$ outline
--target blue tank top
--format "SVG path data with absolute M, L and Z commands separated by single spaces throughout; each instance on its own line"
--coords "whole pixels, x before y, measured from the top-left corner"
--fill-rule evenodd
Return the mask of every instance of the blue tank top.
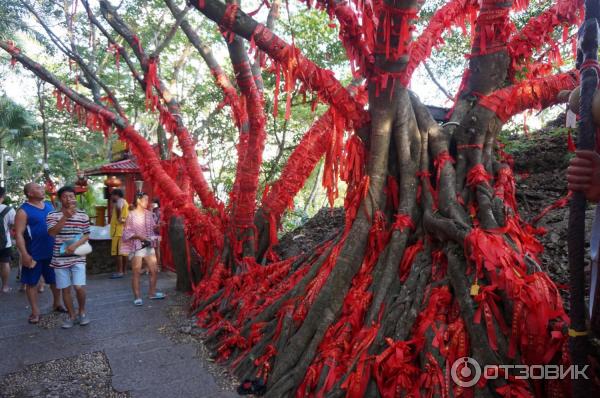
M 54 210 L 52 205 L 48 202 L 44 202 L 44 208 L 42 209 L 36 207 L 28 203 L 24 203 L 21 207 L 27 215 L 27 225 L 25 233 L 26 248 L 28 252 L 34 260 L 38 261 L 51 259 L 54 242 L 54 238 L 49 235 L 47 229 L 46 217 L 50 212 Z

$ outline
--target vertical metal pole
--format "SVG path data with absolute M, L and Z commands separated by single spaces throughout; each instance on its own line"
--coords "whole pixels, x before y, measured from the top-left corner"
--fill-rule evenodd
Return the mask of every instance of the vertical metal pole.
M 589 345 L 586 326 L 587 314 L 585 303 L 586 282 L 584 269 L 585 261 L 585 220 L 586 200 L 583 192 L 574 192 L 570 205 L 568 232 L 569 277 L 570 293 L 569 297 L 571 325 L 569 331 L 569 349 L 572 365 L 582 368 L 590 363 L 587 358 Z M 577 149 L 582 150 L 593 150 L 595 146 L 595 134 L 596 128 L 592 114 L 592 103 L 594 94 L 598 85 L 598 65 L 597 61 L 598 43 L 598 26 L 597 19 L 600 14 L 600 7 L 599 0 L 585 0 L 585 20 L 582 31 L 581 42 L 581 53 L 577 57 L 584 62 L 580 65 L 581 73 L 580 120 L 578 126 Z M 577 398 L 589 397 L 591 385 L 587 379 L 579 378 L 572 381 L 572 397 Z

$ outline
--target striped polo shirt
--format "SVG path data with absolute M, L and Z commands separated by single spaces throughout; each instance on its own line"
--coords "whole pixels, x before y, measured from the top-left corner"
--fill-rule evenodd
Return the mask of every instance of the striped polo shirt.
M 85 264 L 85 256 L 70 255 L 64 254 L 61 255 L 60 250 L 63 243 L 67 241 L 73 240 L 79 235 L 86 235 L 90 233 L 90 225 L 89 218 L 83 210 L 78 210 L 73 216 L 66 221 L 62 229 L 57 235 L 54 242 L 52 259 L 50 265 L 55 268 L 66 268 L 78 264 Z M 62 211 L 51 211 L 47 217 L 47 226 L 48 230 L 55 226 L 59 222 L 63 216 Z

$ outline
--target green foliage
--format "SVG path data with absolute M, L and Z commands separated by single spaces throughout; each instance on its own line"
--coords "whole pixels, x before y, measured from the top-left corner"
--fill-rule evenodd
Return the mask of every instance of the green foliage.
M 237 159 L 236 147 L 239 137 L 229 107 L 219 108 L 223 95 L 202 59 L 179 29 L 160 55 L 159 73 L 181 105 L 181 114 L 189 130 L 197 140 L 201 163 L 209 167 L 208 178 L 220 199 L 227 200 L 234 181 Z M 118 69 L 114 55 L 108 48 L 108 41 L 96 28 L 92 28 L 80 2 L 74 7 L 74 0 L 59 2 L 30 0 L 45 21 L 70 50 L 77 52 L 97 75 L 114 93 L 130 120 L 151 143 L 157 142 L 158 116 L 146 110 L 144 94 L 122 58 Z M 273 116 L 274 96 L 276 77 L 273 70 L 267 66 L 263 71 L 265 90 L 267 140 L 260 180 L 259 200 L 265 186 L 277 180 L 289 156 L 305 132 L 328 107 L 321 105 L 313 112 L 311 106 L 313 95 L 301 93 L 299 83 L 287 94 L 282 78 L 280 82 L 277 115 Z M 345 51 L 338 36 L 337 22 L 331 23 L 326 12 L 306 8 L 305 4 L 284 4 L 274 30 L 318 65 L 333 71 L 340 81 L 347 85 L 351 76 Z M 73 182 L 76 170 L 96 166 L 106 161 L 107 148 L 101 134 L 87 131 L 68 115 L 55 109 L 51 89 L 48 85 L 44 90 L 48 133 L 49 164 L 51 175 L 63 182 Z M 92 93 L 81 70 L 67 61 L 33 17 L 16 1 L 0 0 L 0 38 L 15 38 L 26 43 L 33 42 L 33 56 L 61 79 L 81 93 L 96 100 L 105 93 Z M 21 128 L 6 128 L 0 137 L 10 143 L 9 151 L 14 155 L 16 167 L 10 169 L 9 188 L 15 192 L 24 182 L 41 177 L 43 145 L 38 104 L 32 94 L 28 106 L 19 111 L 25 119 L 9 121 L 8 112 L 0 112 L 0 127 L 14 123 L 21 124 Z M 135 32 L 146 52 L 150 54 L 161 44 L 173 25 L 174 19 L 162 0 L 125 0 L 111 3 L 118 6 L 118 13 Z M 468 61 L 466 57 L 470 51 L 471 27 L 467 26 L 468 34 L 464 35 L 458 27 L 445 36 L 445 44 L 434 51 L 428 63 L 437 79 L 454 95 Z M 215 24 L 209 22 L 193 9 L 186 14 L 187 19 L 206 46 L 210 47 L 231 81 L 235 82 L 224 39 Z M 294 226 L 327 202 L 316 169 L 295 200 L 295 208 L 284 221 L 285 228 Z M 529 18 L 540 13 L 552 4 L 554 0 L 541 0 L 531 4 L 527 11 L 511 14 L 516 28 L 521 29 Z M 414 37 L 424 30 L 433 13 L 445 4 L 447 0 L 429 0 L 423 5 Z M 102 24 L 121 45 L 128 47 L 103 19 L 95 1 L 90 1 L 95 14 Z M 566 60 L 571 45 L 562 43 L 560 28 L 554 35 Z M 291 103 L 291 120 L 284 119 L 288 95 Z M 257 8 L 258 0 L 242 4 L 246 11 Z M 434 87 L 435 93 L 425 100 L 440 100 L 439 92 Z M 516 133 L 522 130 L 522 125 L 512 125 L 507 128 Z M 127 52 L 139 71 L 139 66 L 130 48 Z M 255 17 L 263 23 L 266 16 L 262 11 Z M 27 75 L 18 68 L 7 73 Z M 8 57 L 2 56 L 0 63 L 7 65 Z M 544 47 L 535 58 L 549 50 Z M 74 16 L 69 15 L 74 8 L 78 10 Z M 178 0 L 181 9 L 185 2 Z

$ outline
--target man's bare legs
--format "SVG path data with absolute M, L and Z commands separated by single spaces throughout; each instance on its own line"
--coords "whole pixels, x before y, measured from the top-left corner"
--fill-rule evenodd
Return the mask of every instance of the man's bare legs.
M 10 290 L 9 283 L 8 285 L 10 274 L 10 264 L 7 262 L 4 262 L 0 263 L 0 277 L 2 281 L 2 286 L 1 291 L 4 293 L 8 293 Z

